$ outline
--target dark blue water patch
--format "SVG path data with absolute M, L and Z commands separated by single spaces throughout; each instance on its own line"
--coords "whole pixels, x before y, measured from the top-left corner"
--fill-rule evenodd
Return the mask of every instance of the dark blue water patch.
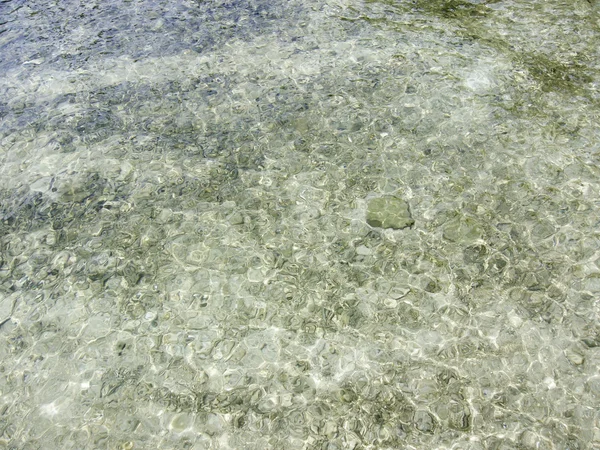
M 202 52 L 221 47 L 231 39 L 251 40 L 258 35 L 277 33 L 286 34 L 304 14 L 302 4 L 295 2 L 269 2 L 262 0 L 244 0 L 227 2 L 202 1 L 166 2 L 161 1 L 127 2 L 81 2 L 66 0 L 52 4 L 38 0 L 27 2 L 10 2 L 3 4 L 0 27 L 2 42 L 0 49 L 0 71 L 4 72 L 13 67 L 32 61 L 31 70 L 35 70 L 36 64 L 51 65 L 56 69 L 77 69 L 85 66 L 92 61 L 123 56 L 141 58 L 171 55 L 186 49 Z
M 5 102 L 0 102 L 0 119 L 2 119 L 8 115 L 10 111 L 10 109 L 7 103 Z
M 293 121 L 311 109 L 312 102 L 310 94 L 290 82 L 283 84 L 276 89 L 271 89 L 254 99 L 255 107 L 227 118 L 202 117 L 201 123 L 187 105 L 205 105 L 201 110 L 228 100 L 232 87 L 240 81 L 223 74 L 213 73 L 186 80 L 184 85 L 176 80 L 153 84 L 125 82 L 88 91 L 60 95 L 52 99 L 35 103 L 20 102 L 7 109 L 0 131 L 5 135 L 27 129 L 52 133 L 60 152 L 72 152 L 82 143 L 86 145 L 96 144 L 112 136 L 134 137 L 143 134 L 154 144 L 152 151 L 164 149 L 187 149 L 194 146 L 201 148 L 201 153 L 208 157 L 224 157 L 241 143 L 258 140 L 260 133 L 256 122 L 274 123 L 280 132 L 289 132 L 294 135 Z

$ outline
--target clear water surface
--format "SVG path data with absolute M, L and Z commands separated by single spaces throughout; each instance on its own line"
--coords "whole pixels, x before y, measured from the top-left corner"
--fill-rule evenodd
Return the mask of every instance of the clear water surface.
M 600 449 L 600 3 L 586 0 L 129 0 L 79 1 L 1 0 L 0 9 L 0 449 Z M 393 196 L 407 203 L 414 225 L 400 229 L 371 227 L 365 220 L 370 201 Z

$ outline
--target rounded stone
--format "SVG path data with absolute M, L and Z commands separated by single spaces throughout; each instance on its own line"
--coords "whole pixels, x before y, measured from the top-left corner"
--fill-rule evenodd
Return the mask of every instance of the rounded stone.
M 368 203 L 366 221 L 370 226 L 384 228 L 401 229 L 410 227 L 414 224 L 414 220 L 411 215 L 408 203 L 400 198 L 389 196 L 371 199 Z

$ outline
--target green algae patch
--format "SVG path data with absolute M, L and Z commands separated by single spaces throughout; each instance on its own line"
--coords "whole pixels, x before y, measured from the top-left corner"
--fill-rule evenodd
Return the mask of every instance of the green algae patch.
M 410 212 L 408 203 L 400 198 L 388 196 L 373 199 L 368 203 L 366 220 L 369 225 L 375 227 L 398 229 L 403 229 L 411 226 L 415 223 Z
M 430 14 L 437 15 L 446 18 L 457 19 L 461 20 L 487 16 L 490 10 L 485 4 L 475 4 L 467 1 L 453 0 L 436 0 L 432 1 L 417 1 L 417 7 Z M 488 2 L 492 4 L 496 2 Z

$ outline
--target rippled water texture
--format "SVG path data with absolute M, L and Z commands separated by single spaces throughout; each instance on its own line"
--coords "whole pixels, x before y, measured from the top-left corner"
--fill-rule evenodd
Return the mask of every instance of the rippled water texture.
M 0 449 L 600 449 L 600 4 L 584 0 L 283 0 L 77 1 L 1 0 L 0 13 Z

